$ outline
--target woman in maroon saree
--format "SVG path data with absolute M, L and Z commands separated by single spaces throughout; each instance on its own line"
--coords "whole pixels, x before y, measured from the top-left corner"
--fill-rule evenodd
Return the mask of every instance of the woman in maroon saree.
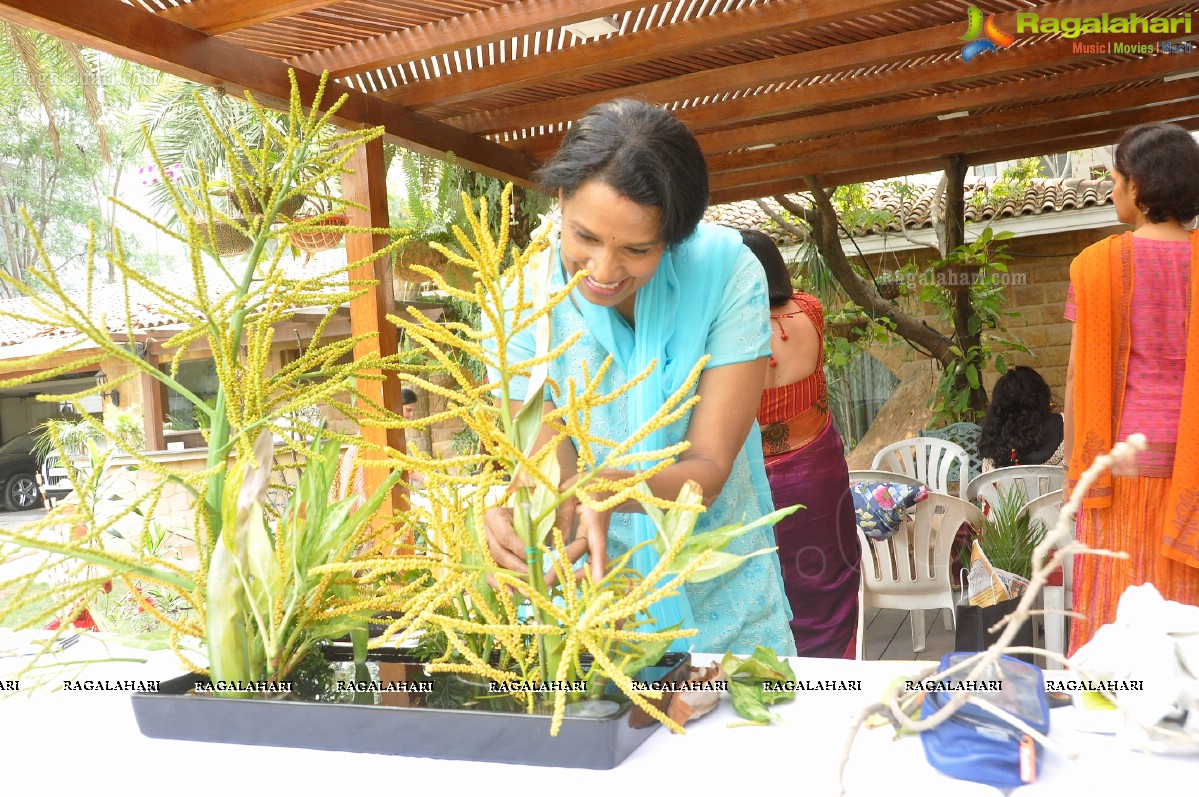
M 793 616 L 791 627 L 799 655 L 832 658 L 855 658 L 861 553 L 842 442 L 828 410 L 827 386 L 823 366 L 823 311 L 816 298 L 792 288 L 787 267 L 775 243 L 764 232 L 740 231 L 744 241 L 762 263 L 766 272 L 771 306 L 772 354 L 758 413 L 767 475 L 776 508 L 800 503 L 805 507 L 774 526 L 785 589 Z

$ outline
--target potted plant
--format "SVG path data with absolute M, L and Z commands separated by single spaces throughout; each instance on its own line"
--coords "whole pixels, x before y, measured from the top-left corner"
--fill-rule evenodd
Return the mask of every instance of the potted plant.
M 481 346 L 482 332 L 433 323 L 419 313 L 393 319 L 426 357 L 422 366 L 407 355 L 346 358 L 355 341 L 313 342 L 292 365 L 272 374 L 264 370 L 276 323 L 319 292 L 332 309 L 355 294 L 330 275 L 288 280 L 263 252 L 271 236 L 287 236 L 287 225 L 253 224 L 255 243 L 227 298 L 204 306 L 204 319 L 164 345 L 169 350 L 208 336 L 221 389 L 211 403 L 189 392 L 169 369 L 151 374 L 188 398 L 208 423 L 209 460 L 201 475 L 178 473 L 136 454 L 141 465 L 187 487 L 193 496 L 199 564 L 191 570 L 144 552 L 131 556 L 103 548 L 102 522 L 82 541 L 47 543 L 32 529 L 0 530 L 0 541 L 96 565 L 99 574 L 71 584 L 73 592 L 97 589 L 105 578 L 134 579 L 166 589 L 193 609 L 184 616 L 153 615 L 171 632 L 171 645 L 194 636 L 206 651 L 206 661 L 187 660 L 196 673 L 133 700 L 144 733 L 173 737 L 307 746 L 546 763 L 576 766 L 613 766 L 653 727 L 651 719 L 679 728 L 666 714 L 669 693 L 640 685 L 662 679 L 685 680 L 686 657 L 663 658 L 671 643 L 696 632 L 679 628 L 647 630 L 654 603 L 691 582 L 725 574 L 746 559 L 723 549 L 740 534 L 784 516 L 788 509 L 740 526 L 693 534 L 703 497 L 688 483 L 674 501 L 653 497 L 645 484 L 653 468 L 618 483 L 603 482 L 594 473 L 676 455 L 681 446 L 647 453 L 633 450 L 648 427 L 614 446 L 602 462 L 584 453 L 587 475 L 568 489 L 559 484 L 554 441 L 538 444 L 543 412 L 544 361 L 562 349 L 548 349 L 550 312 L 568 297 L 579 277 L 555 293 L 529 263 L 548 244 L 544 232 L 522 252 L 507 252 L 506 234 L 492 238 L 485 203 L 476 211 L 467 203 L 473 238 L 454 232 L 469 258 L 440 247 L 441 254 L 473 275 L 475 291 L 458 290 L 433 269 L 415 267 L 448 294 L 502 320 L 505 288 L 522 279 L 535 286 L 536 298 L 496 324 L 492 349 Z M 294 417 L 296 410 L 322 401 L 380 370 L 401 370 L 404 381 L 445 396 L 448 408 L 439 417 L 457 417 L 478 435 L 482 446 L 469 456 L 446 459 L 386 450 L 393 472 L 370 497 L 333 489 L 353 457 L 340 454 L 341 444 L 357 441 Z M 589 486 L 613 493 L 607 503 L 639 500 L 657 528 L 658 565 L 645 574 L 631 570 L 629 553 L 612 561 L 602 577 L 571 573 L 556 509 L 572 497 L 590 503 Z M 329 683 L 329 677 L 313 675 L 345 658 L 344 682 L 368 684 L 360 697 L 382 704 L 378 667 L 411 666 L 416 681 L 441 678 L 437 701 L 457 701 L 450 713 L 398 711 L 388 717 L 396 732 L 362 735 L 359 707 L 316 695 L 309 701 L 263 701 L 298 679 Z M 526 543 L 528 574 L 505 570 L 493 561 L 480 524 L 486 510 L 507 504 Z M 593 436 L 575 420 L 608 398 L 584 384 L 544 419 L 590 445 Z M 296 158 L 296 168 L 282 171 L 274 195 L 284 195 L 325 115 L 303 115 L 293 88 L 292 114 L 298 125 L 280 144 Z M 424 498 L 393 517 L 374 517 L 386 491 L 411 469 L 423 474 Z M 285 445 L 304 465 L 298 484 L 271 486 L 277 451 L 270 433 L 289 430 Z M 380 130 L 341 134 L 324 151 L 337 154 L 320 172 L 326 176 L 341 168 L 353 150 Z M 18 587 L 12 609 L 48 596 L 59 608 L 72 605 L 58 588 L 26 579 Z M 508 340 L 524 324 L 536 327 L 540 352 L 525 361 L 507 359 Z M 107 354 L 149 371 L 103 329 L 75 324 Z M 649 423 L 661 423 L 699 399 L 684 397 L 702 372 L 701 361 L 686 384 Z M 410 421 L 386 408 L 370 407 L 369 421 L 408 428 L 435 423 L 438 416 Z M 478 380 L 451 353 L 467 353 L 499 372 L 497 381 Z M 530 398 L 514 416 L 508 403 L 515 377 L 532 378 Z M 505 694 L 506 711 L 474 711 L 493 690 Z M 157 487 L 132 500 L 130 511 L 151 515 Z M 527 742 L 530 719 L 555 741 Z M 67 296 L 48 268 L 43 277 L 60 302 Z M 432 743 L 449 731 L 464 742 L 450 748 Z M 403 647 L 419 640 L 427 655 L 416 661 Z M 278 510 L 267 505 L 271 488 L 287 497 Z M 118 259 L 126 279 L 146 282 Z M 493 744 L 496 737 L 516 739 L 515 749 Z M 53 320 L 65 324 L 74 313 L 69 308 Z M 506 200 L 499 230 L 508 230 Z M 198 682 L 205 696 L 188 694 Z
M 1032 555 L 1047 532 L 1042 521 L 1032 519 L 1021 511 L 1027 501 L 1022 490 L 1017 487 L 1001 492 L 997 505 L 989 507 L 983 519 L 982 528 L 972 537 L 972 541 L 977 541 L 984 554 L 994 567 L 1013 574 L 1026 581 L 1030 579 L 1034 566 Z
M 192 609 L 184 618 L 154 615 L 171 633 L 172 645 L 189 636 L 203 640 L 209 658 L 191 664 L 220 678 L 228 676 L 225 662 L 242 654 L 229 653 L 230 638 L 250 640 L 248 649 L 284 654 L 290 647 L 269 647 L 265 633 L 244 616 L 245 627 L 230 632 L 237 611 L 230 608 L 230 555 L 239 569 L 233 579 L 253 579 L 242 540 L 248 532 L 236 506 L 243 474 L 279 471 L 290 461 L 311 462 L 313 474 L 326 470 L 330 447 L 357 441 L 322 429 L 295 411 L 344 393 L 357 398 L 356 382 L 367 373 L 401 366 L 404 358 L 347 357 L 356 340 L 313 341 L 290 366 L 270 373 L 267 368 L 275 327 L 319 295 L 331 315 L 360 290 L 346 284 L 344 270 L 299 278 L 286 274 L 270 250 L 287 236 L 287 228 L 275 225 L 278 209 L 272 206 L 263 217 L 249 221 L 244 231 L 253 242 L 242 265 L 230 268 L 212 248 L 203 226 L 228 218 L 214 202 L 208 177 L 201 169 L 198 185 L 168 184 L 183 231 L 156 226 L 191 247 L 195 279 L 194 295 L 182 295 L 137 272 L 119 247 L 110 256 L 122 279 L 158 296 L 165 311 L 188 320 L 187 330 L 162 343 L 172 358 L 163 370 L 145 361 L 126 345 L 132 332 L 94 323 L 85 306 L 76 303 L 48 261 L 34 267 L 32 283 L 41 281 L 50 298 L 39 306 L 42 323 L 75 331 L 92 346 L 62 368 L 75 371 L 103 360 L 120 360 L 129 380 L 145 373 L 187 399 L 206 431 L 208 459 L 200 473 L 155 460 L 139 449 L 126 451 L 147 485 L 112 516 L 99 514 L 88 500 L 54 507 L 44 521 L 3 533 L 4 542 L 48 553 L 47 567 L 68 559 L 91 566 L 68 585 L 24 577 L 16 587 L 14 600 L 0 614 L 42 602 L 47 608 L 30 622 L 75 610 L 80 596 L 114 578 L 146 582 L 171 591 Z M 271 196 L 286 197 L 302 186 L 336 178 L 358 146 L 382 134 L 380 129 L 336 134 L 328 123 L 333 110 L 304 114 L 294 83 L 291 112 L 285 128 L 266 127 L 267 146 L 282 154 L 271 174 Z M 195 512 L 192 533 L 200 558 L 193 570 L 145 553 L 134 555 L 107 545 L 117 524 L 136 516 L 148 526 L 163 495 L 170 489 L 185 491 Z M 299 501 L 309 530 L 305 555 L 326 564 L 341 551 L 340 541 L 375 525 L 369 513 L 344 512 L 321 524 L 310 494 L 297 485 L 282 491 Z M 211 352 L 220 387 L 213 397 L 198 396 L 178 380 L 178 367 L 189 346 L 200 339 Z M 290 629 L 301 649 L 344 634 L 345 619 L 333 627 L 327 618 L 301 614 Z M 61 349 L 30 358 L 19 368 L 30 375 L 2 380 L 7 387 L 38 379 L 37 365 L 75 350 L 75 339 Z M 211 133 L 226 148 L 226 163 L 251 162 L 253 157 L 239 138 L 226 135 L 214 122 Z M 274 656 L 237 673 L 264 681 L 287 677 Z M 39 532 L 60 524 L 87 529 L 80 538 L 57 543 Z M 291 430 L 263 465 L 261 441 Z M 103 478 L 103 466 L 80 475 L 90 482 Z M 9 278 L 9 287 L 26 295 L 30 288 Z M 340 588 L 340 580 L 324 579 L 322 589 Z M 53 445 L 64 460 L 68 452 L 60 438 Z M 281 588 L 292 588 L 292 574 L 285 572 Z M 341 510 L 325 496 L 320 507 Z M 323 83 L 313 105 L 320 107 Z M 277 540 L 284 530 L 271 526 Z M 303 567 L 295 579 L 308 578 Z M 100 385 L 81 394 L 98 393 Z
M 457 221 L 463 229 L 468 226 L 458 192 L 461 181 L 461 170 L 454 161 L 442 162 L 412 151 L 404 151 L 399 161 L 404 181 L 404 198 L 396 227 L 398 236 L 404 240 L 395 257 L 396 274 L 402 280 L 412 283 L 429 282 L 428 274 L 413 268 L 418 265 L 434 270 L 455 288 L 467 289 L 472 275 L 469 269 L 446 257 L 440 248 L 457 244 L 454 228 Z

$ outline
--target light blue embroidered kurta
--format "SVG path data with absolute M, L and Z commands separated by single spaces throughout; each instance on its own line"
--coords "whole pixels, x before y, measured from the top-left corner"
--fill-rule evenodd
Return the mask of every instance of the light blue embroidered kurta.
M 702 352 L 711 355 L 707 368 L 757 359 L 770 353 L 769 309 L 763 268 L 732 230 L 702 225 L 697 233 L 665 255 L 654 278 L 637 293 L 636 329 L 631 329 L 615 310 L 588 305 L 579 293 L 555 308 L 552 319 L 552 346 L 581 331 L 582 338 L 549 366 L 549 376 L 560 391 L 566 391 L 569 380 L 582 384 L 583 362 L 593 376 L 610 353 L 601 340 L 607 336 L 615 349 L 642 347 L 662 315 L 643 305 L 649 287 L 667 271 L 676 279 L 677 324 L 693 341 L 676 350 L 694 351 L 689 363 L 670 362 L 674 345 L 653 354 L 669 373 L 687 373 Z M 727 575 L 686 587 L 687 602 L 699 635 L 685 640 L 694 651 L 750 653 L 760 644 L 782 655 L 795 655 L 778 559 L 772 553 L 752 558 Z M 774 510 L 762 460 L 760 436 L 756 421 L 717 500 L 698 519 L 697 533 L 757 518 Z M 596 436 L 619 442 L 634 432 L 632 398 L 627 394 L 593 411 L 591 429 Z M 609 529 L 609 557 L 620 556 L 636 542 L 635 523 L 646 523 L 646 518 L 614 512 Z M 601 382 L 601 394 L 613 393 L 637 372 L 628 351 L 622 351 Z M 772 528 L 753 530 L 732 542 L 726 550 L 740 555 L 776 545 Z M 670 445 L 685 439 L 691 412 L 663 431 L 657 445 Z M 533 332 L 514 338 L 509 355 L 514 361 L 534 356 Z M 595 312 L 606 312 L 615 334 L 595 334 Z M 566 283 L 555 250 L 550 284 L 556 290 Z M 527 394 L 527 380 L 513 380 L 511 395 L 519 397 Z M 597 463 L 609 452 L 604 446 L 593 446 Z M 560 395 L 547 390 L 547 398 L 561 404 Z M 692 295 L 707 291 L 710 301 Z M 509 308 L 515 304 L 514 296 L 505 302 Z

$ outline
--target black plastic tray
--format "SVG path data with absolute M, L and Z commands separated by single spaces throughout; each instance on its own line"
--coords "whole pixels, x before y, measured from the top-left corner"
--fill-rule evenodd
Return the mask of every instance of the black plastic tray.
M 208 682 L 203 676 L 186 675 L 161 683 L 159 693 L 134 692 L 132 702 L 140 732 L 153 738 L 299 748 L 530 765 L 596 769 L 614 768 L 659 727 L 659 723 L 624 697 L 617 712 L 602 718 L 566 716 L 556 737 L 550 735 L 550 716 L 497 709 L 494 702 L 463 709 L 401 704 L 425 701 L 427 697 L 401 693 L 370 693 L 377 702 L 371 705 L 304 699 L 295 695 L 241 698 L 195 693 L 196 685 Z M 636 680 L 670 682 L 687 680 L 691 657 L 687 654 L 667 654 L 657 666 L 645 669 Z M 404 654 L 382 657 L 394 667 L 378 680 L 396 680 L 394 666 L 401 665 L 413 683 L 424 677 L 422 665 Z M 673 695 L 663 694 L 665 707 Z

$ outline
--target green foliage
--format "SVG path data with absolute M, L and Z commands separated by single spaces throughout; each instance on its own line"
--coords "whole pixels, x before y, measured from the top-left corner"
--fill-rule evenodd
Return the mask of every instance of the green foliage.
M 949 349 L 954 359 L 944 368 L 932 401 L 935 422 L 946 424 L 958 421 L 981 421 L 982 413 L 971 408 L 971 391 L 980 389 L 983 377 L 993 365 L 1001 375 L 1008 368 L 1003 353 L 1017 352 L 1028 353 L 1027 347 L 1012 334 L 1001 329 L 1004 318 L 1020 317 L 1018 313 L 1005 310 L 1009 254 L 1001 242 L 1011 237 L 1011 232 L 995 233 L 987 226 L 975 240 L 962 245 L 942 259 L 933 261 L 928 269 L 922 269 L 913 262 L 900 269 L 901 278 L 919 283 L 917 299 L 935 307 L 941 324 L 954 329 L 955 293 L 965 288 L 969 291 L 971 312 L 966 333 L 978 336 L 978 344 L 970 344 L 955 331 L 954 345 Z
M 1028 187 L 1032 179 L 1044 176 L 1040 157 L 1028 157 L 1020 160 L 1006 167 L 995 181 L 988 186 L 975 191 L 969 202 L 977 207 L 981 207 L 989 202 L 1000 204 L 1010 198 L 1022 195 Z
M 734 710 L 747 721 L 756 724 L 767 724 L 781 719 L 766 707 L 777 703 L 794 701 L 796 692 L 788 686 L 795 683 L 796 677 L 789 663 L 767 648 L 758 646 L 752 656 L 743 658 L 727 652 L 720 663 L 726 676 Z
M 442 161 L 411 150 L 401 150 L 399 162 L 403 178 L 404 194 L 397 204 L 399 209 L 394 225 L 406 237 L 411 240 L 448 244 L 454 242 L 453 227 L 463 219 L 461 193 L 466 176 L 463 168 L 452 160 Z
M 992 566 L 1010 572 L 1027 580 L 1031 577 L 1033 551 L 1045 536 L 1047 530 L 1040 520 L 1031 520 L 1027 514 L 1020 511 L 1027 500 L 1022 490 L 1014 488 L 1001 493 L 998 505 L 991 506 L 983 522 L 983 527 L 976 538 Z
M 103 245 L 110 246 L 116 213 L 104 198 L 117 192 L 142 148 L 130 145 L 126 113 L 158 78 L 158 73 L 4 22 L 0 22 L 0 84 L 6 88 L 0 100 L 0 267 L 13 278 L 41 289 L 40 283 L 30 272 L 39 259 L 39 247 L 52 257 L 64 278 L 75 278 L 90 265 L 87 256 L 88 226 L 93 225 Z M 133 234 L 126 229 L 127 244 L 136 245 Z M 14 296 L 16 292 L 3 285 L 1 293 Z
M 244 163 L 257 153 L 272 166 L 277 165 L 281 153 L 267 142 L 278 138 L 286 126 L 286 114 L 269 108 L 256 108 L 242 98 L 228 95 L 222 88 L 206 86 L 169 75 L 140 106 L 135 117 L 153 141 L 157 159 L 164 165 L 181 164 L 183 184 L 195 187 L 199 185 L 203 174 L 214 195 L 224 197 L 232 187 L 230 160 L 238 160 Z M 179 196 L 166 179 L 151 185 L 147 192 L 152 213 L 177 228 L 184 223 L 175 206 Z M 189 212 L 202 212 L 204 201 L 187 202 Z M 223 141 L 225 137 L 239 142 L 239 150 L 230 150 Z
M 868 183 L 853 183 L 839 186 L 834 190 L 830 200 L 837 211 L 839 221 L 845 229 L 852 232 L 884 228 L 896 218 L 891 211 L 874 207 L 871 203 L 868 194 Z
M 370 285 L 347 284 L 345 266 L 296 276 L 285 271 L 280 258 L 291 235 L 314 226 L 279 215 L 280 204 L 294 193 L 318 193 L 322 184 L 339 176 L 353 153 L 383 130 L 337 132 L 329 123 L 338 106 L 322 110 L 323 85 L 306 112 L 294 82 L 290 110 L 284 124 L 274 124 L 260 105 L 250 102 L 264 135 L 252 146 L 208 115 L 209 130 L 225 151 L 224 163 L 235 185 L 266 178 L 262 216 L 238 223 L 212 197 L 210 175 L 201 164 L 195 183 L 165 184 L 182 229 L 171 229 L 142 215 L 142 219 L 189 249 L 192 284 L 189 290 L 146 277 L 131 264 L 118 236 L 108 256 L 125 286 L 151 293 L 164 313 L 179 319 L 182 331 L 160 343 L 170 361 L 161 368 L 137 355 L 125 342 L 133 337 L 129 291 L 120 317 L 97 321 L 91 307 L 91 278 L 83 302 L 68 291 L 44 249 L 33 271 L 52 296 L 36 305 L 36 323 L 72 330 L 90 345 L 81 348 L 71 336 L 59 348 L 13 364 L 18 376 L 0 379 L 3 389 L 118 359 L 125 380 L 147 375 L 185 398 L 204 421 L 209 445 L 206 466 L 199 473 L 131 451 L 144 484 L 112 517 L 100 514 L 93 500 L 55 506 L 45 519 L 17 529 L 0 529 L 0 543 L 48 553 L 45 569 L 69 562 L 71 579 L 41 588 L 32 577 L 20 577 L 13 605 L 0 606 L 0 618 L 41 597 L 52 596 L 56 608 L 65 612 L 91 598 L 106 578 L 132 578 L 171 592 L 195 611 L 178 618 L 144 605 L 174 636 L 204 638 L 216 680 L 285 679 L 290 653 L 343 633 L 355 612 L 329 613 L 333 603 L 348 598 L 345 579 L 319 578 L 321 589 L 300 600 L 287 590 L 292 581 L 311 584 L 309 568 L 349 555 L 365 539 L 371 514 L 398 474 L 367 500 L 365 512 L 347 512 L 326 493 L 314 498 L 312 480 L 328 473 L 330 452 L 344 442 L 365 445 L 360 439 L 325 433 L 300 411 L 314 404 L 330 404 L 357 423 L 400 424 L 402 419 L 371 402 L 361 390 L 378 371 L 405 369 L 405 356 L 348 356 L 366 335 L 330 341 L 322 334 L 341 305 L 362 295 Z M 168 487 L 190 496 L 198 564 L 191 571 L 144 550 L 132 554 L 106 545 L 122 521 L 141 519 L 144 539 L 153 539 L 151 520 Z M 240 515 L 237 500 L 249 462 L 258 463 L 257 478 L 267 483 L 273 458 L 264 458 L 255 441 L 270 443 L 273 431 L 282 434 L 281 457 L 311 462 L 299 487 L 284 486 L 291 498 L 282 528 L 265 519 L 252 528 L 245 523 L 254 514 L 248 505 Z M 299 307 L 326 306 L 317 334 L 298 358 L 277 371 L 269 367 L 277 327 L 293 318 Z M 218 388 L 215 397 L 197 396 L 178 380 L 181 361 L 195 344 L 211 352 Z M 209 233 L 215 221 L 234 225 L 252 242 L 248 254 L 222 256 Z M 102 461 L 72 472 L 77 494 L 108 498 Z M 59 524 L 86 526 L 86 537 L 59 543 L 44 531 Z M 9 288 L 28 294 L 29 287 L 0 274 Z M 391 231 L 342 226 L 341 231 L 386 234 Z M 147 142 L 151 157 L 163 167 L 152 142 Z M 365 262 L 391 254 L 386 250 L 368 255 Z M 95 395 L 98 385 L 76 395 Z M 64 363 L 44 371 L 49 360 Z M 271 561 L 288 571 L 272 572 Z M 93 458 L 102 453 L 91 443 Z

